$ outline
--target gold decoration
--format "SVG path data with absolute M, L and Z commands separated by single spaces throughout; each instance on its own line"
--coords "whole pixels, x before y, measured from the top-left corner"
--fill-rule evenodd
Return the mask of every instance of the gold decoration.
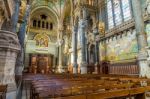
M 36 40 L 36 46 L 41 47 L 48 47 L 48 44 L 49 40 L 48 35 L 47 35 L 44 33 L 40 34 L 37 34 L 34 39 Z
M 22 22 L 23 21 L 23 17 L 25 13 L 26 9 L 26 5 L 25 1 L 21 1 L 20 11 L 19 16 L 19 22 Z
M 99 27 L 100 35 L 105 35 L 105 26 L 104 22 L 99 22 Z

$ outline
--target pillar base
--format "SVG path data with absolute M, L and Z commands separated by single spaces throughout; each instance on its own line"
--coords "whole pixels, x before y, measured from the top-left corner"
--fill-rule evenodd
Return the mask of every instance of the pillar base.
M 78 65 L 79 64 L 75 63 L 73 65 L 73 74 L 77 74 L 78 72 Z
M 81 74 L 87 74 L 87 63 L 85 62 L 81 62 L 80 66 Z
M 58 66 L 57 71 L 57 73 L 61 73 L 65 72 L 63 66 Z
M 98 65 L 99 65 L 96 61 L 95 65 L 95 69 L 94 74 L 98 74 Z
M 150 78 L 150 65 L 149 67 L 150 63 L 147 59 L 148 58 L 147 55 L 148 57 L 146 50 L 144 51 L 139 52 L 138 58 L 139 72 L 139 76 L 141 77 L 145 77 Z

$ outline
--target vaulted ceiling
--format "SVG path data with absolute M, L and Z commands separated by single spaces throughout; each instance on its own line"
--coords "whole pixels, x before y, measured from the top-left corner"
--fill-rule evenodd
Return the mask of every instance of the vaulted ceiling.
M 44 11 L 48 11 L 46 13 L 50 14 L 54 14 L 52 16 L 56 18 L 53 18 L 58 20 L 56 21 L 61 21 L 59 20 L 63 21 L 64 19 L 69 17 L 70 15 L 71 8 L 70 4 L 71 6 L 70 0 L 31 0 L 31 16 L 33 12 L 34 14 L 34 11 L 38 11 L 40 8 L 40 12 L 42 8 L 44 13 Z

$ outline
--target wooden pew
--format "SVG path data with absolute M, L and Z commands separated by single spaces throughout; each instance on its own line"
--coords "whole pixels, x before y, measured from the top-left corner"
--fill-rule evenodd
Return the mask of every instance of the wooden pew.
M 42 77 L 41 75 L 35 79 L 34 78 L 33 74 L 31 78 L 32 80 L 32 86 L 34 90 L 33 95 L 35 95 L 37 96 L 32 99 L 48 99 L 52 98 L 61 99 L 84 99 L 84 98 L 88 99 L 102 99 L 106 98 L 123 97 L 128 97 L 133 96 L 138 97 L 136 96 L 143 97 L 145 92 L 145 91 L 149 91 L 150 81 L 150 80 L 143 78 L 136 78 L 138 77 L 119 75 L 120 76 L 112 75 L 47 75 Z M 143 82 L 143 81 L 147 83 L 147 87 L 140 87 L 142 86 L 141 81 Z M 50 86 L 54 83 L 56 83 L 52 86 Z M 99 98 L 101 97 L 103 97 L 103 98 Z M 145 98 L 140 98 L 143 99 Z M 96 97 L 100 97 L 97 98 Z

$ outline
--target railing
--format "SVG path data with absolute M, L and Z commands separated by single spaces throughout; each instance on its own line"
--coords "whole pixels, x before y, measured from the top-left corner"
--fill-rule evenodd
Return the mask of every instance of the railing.
M 136 61 L 135 62 L 121 63 L 119 63 L 109 64 L 109 74 L 113 74 L 126 75 L 138 75 L 139 73 L 139 68 Z
M 123 61 L 122 59 L 122 62 L 109 62 L 105 61 L 101 62 L 101 64 L 98 68 L 99 73 L 102 74 L 108 74 L 123 75 L 138 75 L 139 73 L 139 68 L 136 60 L 129 61 L 125 60 Z

